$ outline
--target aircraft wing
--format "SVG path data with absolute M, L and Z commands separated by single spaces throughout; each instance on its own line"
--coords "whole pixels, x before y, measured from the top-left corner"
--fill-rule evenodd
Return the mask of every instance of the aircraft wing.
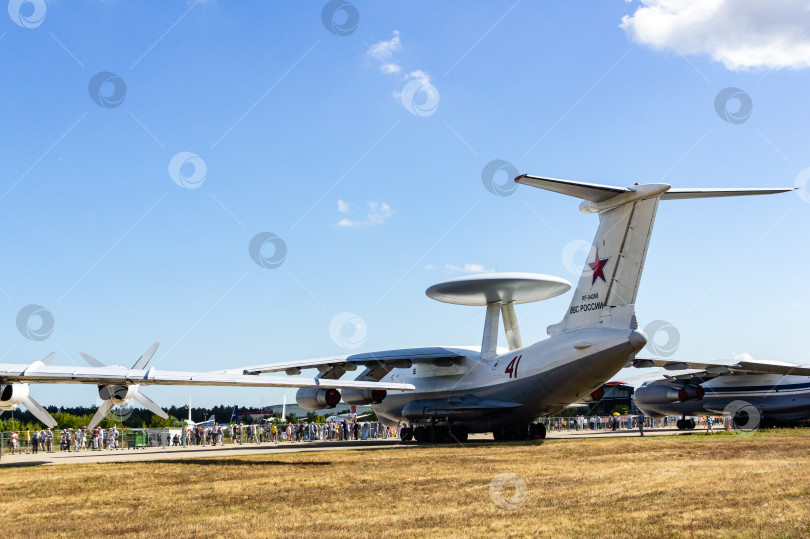
M 713 375 L 734 373 L 761 374 L 770 374 L 810 376 L 810 366 L 802 366 L 783 362 L 749 361 L 741 361 L 733 360 L 713 362 L 697 362 L 652 358 L 637 358 L 626 366 L 628 367 L 645 368 L 660 367 L 670 371 L 679 371 L 694 370 Z
M 40 363 L 32 365 L 10 364 L 0 364 L 0 383 L 77 383 L 101 385 L 173 385 L 196 386 L 333 388 L 379 389 L 408 391 L 415 389 L 411 384 L 391 383 L 379 383 L 375 381 L 342 381 L 320 378 L 293 379 L 284 377 L 274 377 L 218 372 L 163 371 L 152 368 L 147 370 L 112 366 L 100 367 L 55 366 Z
M 450 366 L 471 352 L 462 349 L 439 347 L 423 347 L 373 352 L 343 356 L 336 356 L 271 364 L 253 366 L 223 371 L 227 373 L 240 373 L 246 375 L 283 371 L 290 375 L 296 375 L 306 369 L 317 369 L 321 374 L 321 379 L 325 378 L 336 371 L 340 371 L 340 377 L 347 371 L 353 371 L 359 366 L 370 368 L 390 368 L 402 367 L 407 368 L 415 364 L 432 364 L 440 366 Z

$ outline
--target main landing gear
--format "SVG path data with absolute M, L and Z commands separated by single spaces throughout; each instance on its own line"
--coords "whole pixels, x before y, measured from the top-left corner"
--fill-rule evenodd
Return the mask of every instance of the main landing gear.
M 468 433 L 466 429 L 457 427 L 421 425 L 414 427 L 405 427 L 401 429 L 400 434 L 401 441 L 409 441 L 412 439 L 419 443 L 450 443 L 457 442 L 462 443 L 467 441 L 468 437 Z
M 493 438 L 497 441 L 523 441 L 533 439 L 544 439 L 546 436 L 546 430 L 545 425 L 537 423 L 538 424 L 519 424 L 493 429 Z

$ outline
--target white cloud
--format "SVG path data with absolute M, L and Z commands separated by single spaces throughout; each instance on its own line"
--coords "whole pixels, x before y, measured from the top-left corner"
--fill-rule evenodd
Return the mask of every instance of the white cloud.
M 376 225 L 380 225 L 384 224 L 385 220 L 392 216 L 394 212 L 388 204 L 384 202 L 367 202 L 369 210 L 364 220 L 353 220 L 346 218 L 342 219 L 335 225 L 341 227 L 355 227 Z M 346 207 L 348 211 L 348 205 Z
M 630 39 L 658 50 L 670 49 L 683 54 L 707 54 L 714 60 L 723 63 L 727 69 L 738 71 L 753 68 L 801 68 L 810 67 L 810 10 L 806 0 L 772 0 L 768 2 L 755 0 L 641 0 L 641 4 L 632 15 L 624 16 L 620 25 Z
M 733 355 L 733 359 L 736 361 L 756 361 L 753 356 L 749 353 L 745 352 L 746 353 L 734 354 Z
M 465 263 L 463 267 L 450 264 L 445 264 L 443 268 L 444 272 L 449 274 L 458 273 L 483 273 L 494 272 L 494 269 L 485 268 L 482 264 L 474 263 Z M 425 269 L 433 269 L 435 266 L 429 266 Z
M 387 60 L 392 56 L 394 52 L 402 49 L 399 31 L 395 30 L 391 39 L 387 41 L 380 41 L 373 44 L 367 49 L 367 54 L 379 60 L 383 61 Z
M 414 70 L 407 74 L 406 77 L 408 79 L 415 79 L 420 80 L 423 86 L 426 85 L 430 85 L 430 76 L 425 72 L 421 70 Z
M 393 63 L 384 63 L 380 68 L 381 72 L 385 74 L 396 74 L 400 73 L 402 68 L 398 65 Z
M 378 41 L 367 48 L 367 55 L 381 61 L 380 70 L 384 75 L 398 75 L 408 82 L 403 90 L 392 92 L 393 98 L 397 100 L 402 100 L 404 106 L 414 114 L 423 115 L 430 115 L 434 111 L 439 99 L 438 91 L 432 86 L 430 77 L 428 73 L 420 69 L 404 72 L 403 67 L 391 60 L 395 52 L 403 50 L 399 31 L 395 30 L 391 39 L 387 41 Z M 428 112 L 422 106 L 416 107 L 412 96 L 419 90 L 427 94 Z M 419 81 L 417 86 L 411 81 Z M 404 93 L 406 98 L 402 99 Z
M 338 211 L 341 213 L 348 213 L 350 209 L 349 204 L 344 201 L 340 198 L 337 202 Z
M 374 202 L 370 202 L 369 205 L 370 210 L 367 218 L 371 223 L 378 224 L 383 224 L 386 219 L 392 215 L 392 211 L 389 205 L 384 202 L 380 203 Z

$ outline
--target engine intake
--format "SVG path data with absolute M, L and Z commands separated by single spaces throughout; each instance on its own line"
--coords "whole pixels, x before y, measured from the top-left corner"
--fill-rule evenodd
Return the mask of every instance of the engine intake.
M 104 386 L 98 386 L 99 392 L 99 397 L 104 401 L 110 400 L 114 404 L 120 406 L 126 404 L 134 395 L 137 391 L 137 386 L 133 385 L 128 386 L 114 385 L 106 385 Z
M 330 408 L 335 408 L 341 399 L 341 395 L 339 391 L 333 388 L 326 389 L 306 388 L 300 388 L 296 394 L 296 401 L 298 405 L 307 410 L 316 410 Z
M 2 390 L 0 394 L 0 410 L 12 410 L 22 403 L 29 395 L 29 384 L 7 384 Z
M 348 389 L 343 391 L 343 400 L 346 404 L 353 405 L 359 405 L 378 404 L 382 402 L 387 395 L 387 390 L 353 389 Z

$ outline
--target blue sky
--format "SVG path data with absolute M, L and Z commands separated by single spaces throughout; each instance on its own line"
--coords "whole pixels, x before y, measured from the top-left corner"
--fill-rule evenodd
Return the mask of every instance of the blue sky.
M 152 364 L 161 369 L 201 370 L 419 345 L 480 344 L 483 310 L 435 303 L 423 291 L 434 282 L 480 270 L 541 272 L 575 280 L 568 267 L 585 260 L 576 243 L 593 239 L 597 217 L 579 214 L 576 200 L 522 186 L 502 197 L 485 188 L 481 173 L 493 159 L 508 162 L 519 172 L 619 185 L 663 181 L 678 187 L 791 186 L 810 177 L 808 74 L 807 12 L 791 0 L 771 5 L 765 18 L 756 6 L 701 8 L 664 0 L 598 2 L 344 3 L 49 1 L 10 2 L 9 16 L 0 18 L 2 169 L 0 176 L 0 252 L 0 352 L 4 362 L 30 362 L 56 351 L 59 364 L 80 364 L 82 350 L 108 363 L 130 365 L 155 339 L 162 343 Z M 758 359 L 810 363 L 804 336 L 807 326 L 810 204 L 800 196 L 790 194 L 765 198 L 663 202 L 659 211 L 637 305 L 640 323 L 667 320 L 680 333 L 675 357 L 697 360 L 749 354 Z M 217 403 L 273 404 L 296 390 L 148 388 L 146 392 L 161 404 Z M 560 321 L 571 295 L 517 308 L 525 343 L 544 338 L 546 326 Z M 98 403 L 93 387 L 35 387 L 31 394 L 45 405 Z M 42 306 L 53 318 L 52 332 L 42 339 L 36 315 L 19 329 L 18 313 L 30 304 Z M 286 246 L 285 256 L 268 243 L 259 253 L 271 268 L 255 263 L 248 247 L 259 233 L 275 234 Z M 730 86 L 745 95 L 716 106 L 716 96 Z M 493 181 L 512 189 L 501 171 Z

